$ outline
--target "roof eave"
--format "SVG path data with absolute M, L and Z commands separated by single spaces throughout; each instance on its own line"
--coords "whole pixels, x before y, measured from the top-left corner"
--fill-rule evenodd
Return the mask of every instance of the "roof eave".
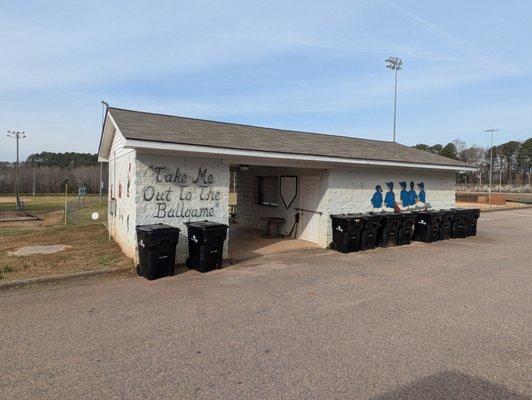
M 411 162 L 351 158 L 291 153 L 275 152 L 259 150 L 249 150 L 177 143 L 164 142 L 136 139 L 126 139 L 125 147 L 139 150 L 152 151 L 175 152 L 192 156 L 213 157 L 219 158 L 236 157 L 255 158 L 277 160 L 283 160 L 329 164 L 358 165 L 389 167 L 416 168 L 421 169 L 453 171 L 477 171 L 477 168 L 466 165 L 461 166 L 457 165 L 451 165 Z
M 108 107 L 102 128 L 102 132 L 98 152 L 98 162 L 109 162 L 109 156 L 112 143 L 115 133 L 120 131 L 110 112 Z

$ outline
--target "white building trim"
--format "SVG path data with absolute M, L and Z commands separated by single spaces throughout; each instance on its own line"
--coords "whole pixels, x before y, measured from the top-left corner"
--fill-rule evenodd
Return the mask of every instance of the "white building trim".
M 224 159 L 229 158 L 236 162 L 252 164 L 255 159 L 260 160 L 262 165 L 266 160 L 274 161 L 278 166 L 278 162 L 317 163 L 324 165 L 353 165 L 387 167 L 411 168 L 429 170 L 458 171 L 478 171 L 473 167 L 414 163 L 380 160 L 360 159 L 324 156 L 262 151 L 252 150 L 245 150 L 198 145 L 183 144 L 133 139 L 126 139 L 125 147 L 149 152 L 154 151 L 160 152 L 175 153 L 182 155 L 204 157 L 215 157 Z

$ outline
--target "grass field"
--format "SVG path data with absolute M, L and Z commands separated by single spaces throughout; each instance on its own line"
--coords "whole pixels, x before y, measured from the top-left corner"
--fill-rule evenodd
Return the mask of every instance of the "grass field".
M 25 210 L 29 212 L 46 212 L 64 210 L 65 198 L 64 194 L 39 195 L 33 198 L 30 193 L 21 196 L 25 206 Z M 7 196 L 3 195 L 0 198 L 0 211 L 5 211 L 14 210 L 16 203 L 15 196 L 11 195 Z M 67 199 L 70 201 L 78 197 L 74 195 L 70 195 Z M 87 198 L 94 198 L 98 196 L 87 196 Z M 107 200 L 104 196 L 104 202 Z
M 62 225 L 30 229 L 0 228 L 0 280 L 7 280 L 41 276 L 111 267 L 133 266 L 132 261 L 124 256 L 114 241 L 109 241 L 107 231 L 103 224 L 93 224 L 84 226 Z M 13 256 L 8 252 L 29 245 L 48 245 L 50 244 L 61 244 L 71 246 L 68 250 L 52 254 L 24 256 Z
M 78 225 L 84 225 L 94 223 L 98 223 L 107 221 L 107 204 L 97 204 L 81 208 L 69 214 L 68 223 Z M 98 213 L 99 217 L 96 221 L 92 219 L 92 215 L 94 212 Z
M 53 211 L 64 210 L 65 195 L 59 195 L 41 196 L 31 197 L 31 195 L 24 195 L 22 198 L 25 206 L 25 210 L 31 213 L 44 213 Z M 0 196 L 0 211 L 10 211 L 15 209 L 16 201 L 14 196 Z
M 26 221 L 6 223 L 0 223 L 0 281 L 41 276 L 96 269 L 106 267 L 120 267 L 133 266 L 132 261 L 124 256 L 118 246 L 113 240 L 109 241 L 107 230 L 103 224 L 106 219 L 107 213 L 106 204 L 98 204 L 82 208 L 73 212 L 70 216 L 68 225 L 64 225 L 64 196 L 40 196 L 35 198 L 25 199 L 26 211 L 36 214 L 43 219 L 39 221 Z M 22 256 L 13 256 L 10 252 L 29 245 L 52 245 L 50 244 L 69 245 L 69 249 L 55 254 Z M 0 211 L 8 211 L 14 209 L 15 202 L 14 197 L 0 197 Z M 91 214 L 96 211 L 100 214 L 100 218 L 95 221 L 91 218 Z

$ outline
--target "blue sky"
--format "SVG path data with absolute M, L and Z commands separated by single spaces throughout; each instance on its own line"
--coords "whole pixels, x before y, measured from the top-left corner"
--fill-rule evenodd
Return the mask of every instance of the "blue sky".
M 499 140 L 522 140 L 532 136 L 532 2 L 524 1 L 306 1 L 176 1 L 172 2 L 34 1 L 17 2 L 0 0 L 0 47 L 3 51 L 0 66 L 0 130 L 17 129 L 28 132 L 21 149 L 22 157 L 42 150 L 97 152 L 100 131 L 102 99 L 117 107 L 242 123 L 387 140 L 391 139 L 393 104 L 393 73 L 385 68 L 384 60 L 392 54 L 404 58 L 404 69 L 399 72 L 398 141 L 407 145 L 445 143 L 458 138 L 470 144 L 488 145 L 488 137 L 481 131 L 493 127 L 501 129 Z M 14 143 L 3 134 L 0 140 L 0 160 L 14 159 Z

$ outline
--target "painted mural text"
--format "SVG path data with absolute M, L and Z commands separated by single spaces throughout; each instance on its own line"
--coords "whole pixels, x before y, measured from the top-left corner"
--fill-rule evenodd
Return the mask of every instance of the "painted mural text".
M 156 181 L 160 183 L 164 182 L 169 183 L 175 183 L 181 185 L 187 186 L 189 183 L 189 176 L 185 173 L 181 172 L 180 167 L 176 168 L 175 172 L 168 172 L 168 167 L 155 167 L 154 169 L 156 172 Z M 207 174 L 207 169 L 199 168 L 196 177 L 191 179 L 191 182 L 200 186 L 207 186 L 214 183 L 214 176 L 211 174 Z
M 170 170 L 164 166 L 159 166 L 150 168 L 155 171 L 155 182 L 144 187 L 142 191 L 142 200 L 145 202 L 154 202 L 156 207 L 155 210 L 154 218 L 181 218 L 185 219 L 196 218 L 208 218 L 214 216 L 222 195 L 221 191 L 213 187 L 215 180 L 214 176 L 205 168 L 198 168 L 197 172 L 190 175 L 183 171 L 178 167 L 174 170 Z M 169 184 L 176 185 L 162 189 L 160 184 Z

